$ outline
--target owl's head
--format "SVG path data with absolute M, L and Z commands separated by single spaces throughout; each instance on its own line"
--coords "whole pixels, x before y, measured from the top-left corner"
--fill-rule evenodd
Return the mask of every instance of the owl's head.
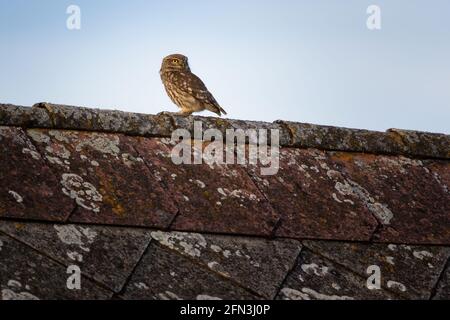
M 186 56 L 179 54 L 173 54 L 164 58 L 162 63 L 161 72 L 172 71 L 190 71 L 188 62 L 188 58 Z

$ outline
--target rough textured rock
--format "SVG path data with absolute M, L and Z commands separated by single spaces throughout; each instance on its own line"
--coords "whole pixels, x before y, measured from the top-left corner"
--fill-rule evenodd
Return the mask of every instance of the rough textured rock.
M 41 103 L 31 108 L 0 104 L 0 280 L 0 299 L 272 299 L 449 299 L 450 213 L 450 135 L 390 129 L 387 133 L 280 121 L 271 123 L 196 116 L 148 115 Z M 238 151 L 220 148 L 213 142 L 202 143 L 193 135 L 200 122 L 205 136 L 218 129 L 216 139 L 225 138 L 228 129 L 254 130 L 263 129 L 278 129 L 282 146 L 277 170 L 277 157 L 254 164 L 256 139 L 247 132 L 244 163 L 231 165 L 213 164 L 211 160 L 226 157 L 226 151 L 235 158 Z M 81 266 L 82 291 L 67 290 L 68 266 Z M 381 289 L 370 290 L 367 286 L 368 266 L 381 268 Z M 180 164 L 170 157 L 184 146 L 183 152 L 201 160 L 201 164 Z M 169 139 L 175 129 L 186 135 L 181 145 Z M 274 175 L 264 175 L 270 167 Z
M 353 185 L 359 185 L 363 187 L 369 200 L 373 198 L 373 212 L 382 225 L 375 239 L 385 242 L 445 244 L 450 243 L 450 194 L 424 164 L 421 160 L 407 158 L 400 156 L 388 156 L 360 154 L 354 154 L 337 152 L 332 154 L 332 159 L 339 164 L 341 171 L 350 177 L 348 190 L 344 188 L 344 193 L 359 193 Z
M 152 237 L 162 245 L 178 252 L 183 255 L 192 259 L 202 266 L 215 272 L 268 299 L 273 298 L 276 294 L 286 274 L 293 266 L 301 248 L 300 242 L 293 240 L 279 240 L 273 241 L 242 237 L 216 236 L 193 233 L 168 232 L 153 232 Z
M 116 110 L 97 109 L 45 103 L 38 103 L 31 108 L 4 104 L 0 104 L 0 125 L 13 126 L 22 126 L 30 128 L 41 128 L 64 129 L 125 133 L 129 135 L 135 135 L 151 137 L 170 137 L 174 129 L 185 129 L 192 133 L 194 120 L 202 122 L 205 128 L 212 128 L 219 129 L 225 137 L 226 129 L 278 129 L 280 133 L 280 145 L 287 147 L 309 147 L 329 150 L 404 155 L 415 157 L 450 159 L 450 135 L 394 129 L 390 129 L 386 132 L 382 132 L 317 125 L 279 120 L 273 123 L 196 116 L 184 117 L 173 115 L 150 115 L 124 112 Z
M 114 291 L 119 292 L 150 242 L 151 238 L 150 231 L 139 229 L 91 226 L 87 225 L 76 225 L 17 223 L 0 221 L 0 230 L 52 258 L 67 266 L 74 264 L 80 267 L 82 273 L 94 279 Z
M 10 238 L 0 234 L 0 300 L 66 300 L 110 299 L 113 293 L 103 289 L 84 277 L 81 278 L 81 290 L 71 290 L 67 288 L 67 280 L 70 275 L 67 272 L 67 268 L 53 261 L 38 253 L 34 250 Z
M 383 299 L 398 299 L 398 297 L 385 290 L 368 289 L 367 284 L 367 278 L 360 277 L 357 275 L 326 259 L 314 254 L 307 250 L 303 250 L 297 265 L 293 271 L 288 277 L 282 287 L 277 299 L 290 300 L 360 300 Z
M 258 144 L 258 140 L 253 139 L 253 136 L 249 134 L 249 130 L 255 130 L 258 135 L 260 130 L 267 130 L 267 143 L 271 145 L 271 130 L 277 131 L 279 138 L 279 145 L 290 145 L 290 134 L 281 124 L 258 121 L 248 121 L 232 119 L 226 119 L 215 117 L 211 117 L 191 116 L 187 117 L 172 115 L 170 115 L 175 128 L 180 129 L 184 129 L 188 131 L 193 138 L 194 136 L 195 130 L 194 122 L 197 122 L 201 124 L 201 129 L 204 132 L 209 129 L 214 129 L 219 131 L 224 139 L 226 138 L 228 129 L 239 130 L 247 134 L 246 143 L 254 144 Z
M 292 138 L 289 146 L 294 147 L 303 147 L 318 148 L 326 150 L 337 150 L 359 152 L 398 154 L 406 151 L 407 147 L 403 145 L 402 141 L 396 134 L 356 129 L 316 125 L 304 123 L 300 123 L 285 121 L 276 121 L 285 127 L 291 134 Z
M 30 124 L 29 127 L 52 128 L 76 130 L 84 130 L 104 132 L 126 133 L 130 135 L 171 137 L 172 133 L 175 129 L 184 129 L 189 131 L 193 137 L 194 133 L 194 121 L 198 121 L 202 123 L 204 130 L 209 129 L 218 129 L 225 138 L 227 129 L 240 129 L 244 130 L 253 129 L 275 129 L 280 130 L 280 144 L 288 144 L 290 140 L 290 135 L 278 124 L 274 123 L 226 119 L 214 117 L 190 116 L 186 117 L 168 114 L 152 115 L 125 112 L 116 110 L 110 110 L 59 105 L 47 103 L 38 103 L 32 108 L 24 108 L 20 109 L 21 114 L 13 109 L 14 106 L 9 106 L 12 111 L 5 111 L 5 115 L 18 115 L 9 121 L 4 123 L 6 125 L 23 120 L 22 114 L 29 109 L 30 113 L 34 113 L 38 114 L 45 113 L 46 118 L 52 121 L 42 122 L 24 122 Z
M 423 132 L 408 130 L 394 129 L 390 129 L 387 133 L 394 133 L 398 135 L 402 140 L 402 141 L 405 146 L 405 150 L 407 154 L 424 157 L 428 157 L 450 159 L 450 137 L 449 135 L 434 133 Z
M 449 162 L 441 161 L 427 161 L 426 163 L 426 167 L 430 170 L 434 176 L 435 180 L 441 185 L 444 191 L 448 194 L 450 193 L 450 164 Z
M 361 186 L 349 186 L 349 179 L 340 172 L 336 163 L 331 160 L 326 152 L 313 149 L 298 149 L 282 148 L 280 154 L 280 169 L 276 175 L 264 176 L 260 174 L 260 166 L 249 165 L 248 169 L 254 181 L 262 191 L 276 211 L 282 214 L 281 224 L 277 231 L 278 236 L 301 238 L 312 238 L 358 240 L 369 240 L 377 225 L 377 221 L 372 214 L 370 205 L 373 203 L 367 197 L 363 197 L 358 193 L 346 195 L 341 194 L 352 188 L 362 189 Z
M 433 299 L 438 300 L 450 300 L 450 263 L 447 263 L 447 266 L 443 272 L 441 276 L 441 278 L 436 287 L 436 291 L 434 297 L 433 295 Z
M 64 131 L 31 129 L 26 132 L 34 142 L 40 152 L 58 176 L 60 190 L 64 193 L 64 197 L 75 200 L 77 208 L 70 220 L 76 222 L 98 223 L 165 227 L 169 225 L 176 213 L 177 209 L 159 181 L 148 169 L 143 159 L 139 157 L 133 147 L 132 138 L 118 134 L 111 134 L 74 131 Z
M 72 199 L 66 198 L 61 189 L 58 185 L 59 181 L 26 135 L 22 129 L 14 127 L 0 127 L 0 217 L 61 221 L 65 221 L 75 207 Z
M 380 266 L 382 287 L 406 298 L 411 299 L 429 299 L 433 288 L 436 284 L 441 273 L 450 254 L 450 248 L 431 246 L 426 247 L 422 246 L 418 246 L 387 244 L 369 244 L 347 243 L 327 241 L 328 242 L 304 241 L 305 246 L 339 264 L 343 265 L 357 273 L 363 277 L 368 277 L 367 268 L 372 265 Z
M 83 130 L 105 132 L 126 133 L 130 135 L 153 136 L 170 136 L 174 128 L 169 117 L 164 115 L 158 116 L 124 112 L 116 110 L 110 110 L 68 106 L 45 103 L 38 103 L 31 109 L 36 109 L 45 110 L 49 115 L 52 124 L 50 128 L 73 130 Z
M 49 115 L 45 110 L 37 108 L 32 108 L 7 104 L 0 104 L 0 126 L 30 127 L 37 127 L 48 128 L 52 126 Z
M 157 245 L 151 244 L 150 248 L 141 261 L 124 291 L 120 296 L 122 299 L 141 300 L 147 299 L 170 300 L 190 300 L 227 299 L 257 299 L 258 297 L 251 294 L 240 287 L 222 279 L 221 277 L 209 271 L 194 263 L 188 259 L 161 247 Z
M 424 157 L 448 159 L 450 156 L 450 135 L 395 129 L 390 129 L 386 132 L 380 132 L 356 129 L 317 125 L 285 121 L 277 121 L 277 123 L 284 126 L 291 134 L 290 144 L 284 146 L 318 148 L 327 150 L 365 152 L 380 154 L 386 154 L 407 155 L 419 157 Z
M 205 163 L 201 164 L 174 164 L 171 158 L 171 152 L 173 145 L 168 139 L 148 138 L 140 138 L 135 146 L 139 154 L 148 164 L 152 174 L 165 184 L 174 201 L 178 204 L 180 211 L 173 224 L 172 229 L 185 231 L 231 233 L 259 235 L 270 235 L 278 220 L 278 214 L 274 212 L 269 203 L 260 192 L 240 165 L 209 165 Z M 192 147 L 192 154 L 200 154 L 201 147 Z M 190 149 L 190 142 L 183 142 Z

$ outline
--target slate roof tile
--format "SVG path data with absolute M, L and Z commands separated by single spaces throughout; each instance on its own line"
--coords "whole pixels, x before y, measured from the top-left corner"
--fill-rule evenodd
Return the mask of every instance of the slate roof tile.
M 360 185 L 365 195 L 361 195 L 368 198 L 373 209 L 372 211 L 383 226 L 378 232 L 376 239 L 385 242 L 429 243 L 434 244 L 445 244 L 450 242 L 450 193 L 444 189 L 441 183 L 424 164 L 421 160 L 408 158 L 401 156 L 391 156 L 339 153 L 332 154 L 333 160 L 339 163 L 342 172 L 346 172 L 351 179 L 349 193 L 358 192 L 359 187 L 355 190 L 355 185 Z
M 447 263 L 447 265 L 441 276 L 440 280 L 437 285 L 435 294 L 432 298 L 435 300 L 450 300 L 450 263 Z
M 67 268 L 60 264 L 55 262 L 25 245 L 11 238 L 0 234 L 0 300 L 85 300 L 94 299 L 103 300 L 112 298 L 112 292 L 102 288 L 88 279 L 82 277 L 80 290 L 71 290 L 67 288 Z
M 21 128 L 11 127 L 0 127 L 0 217 L 60 221 L 66 220 L 73 210 L 74 206 L 73 200 L 66 197 L 58 186 L 59 180 L 43 159 L 25 133 Z
M 450 164 L 449 162 L 441 161 L 427 161 L 426 163 L 426 167 L 431 171 L 435 178 L 442 187 L 445 192 L 449 193 L 450 191 Z
M 363 277 L 368 277 L 367 268 L 370 266 L 375 265 L 379 267 L 381 271 L 382 287 L 406 298 L 413 299 L 429 299 L 430 295 L 438 280 L 450 255 L 450 247 L 401 245 L 391 244 L 381 244 L 347 243 L 328 241 L 303 241 L 304 245 L 310 249 L 337 263 L 346 267 Z
M 203 268 L 189 259 L 169 250 L 152 243 L 133 274 L 128 284 L 119 298 L 130 300 L 143 300 L 147 299 L 168 300 L 186 300 L 241 299 L 252 300 L 259 298 L 231 282 L 225 281 L 218 275 Z
M 312 252 L 306 249 L 302 251 L 299 261 L 292 273 L 288 277 L 283 285 L 277 298 L 283 300 L 363 300 L 386 299 L 399 299 L 399 297 L 386 290 L 369 289 L 367 286 L 367 279 L 359 276 L 347 270 L 339 265 Z
M 157 231 L 152 233 L 153 238 L 158 241 L 161 245 L 176 251 L 224 277 L 230 279 L 251 291 L 270 299 L 274 297 L 286 274 L 293 267 L 301 248 L 300 241 L 284 239 L 272 241 L 262 239 L 201 234 L 196 233 L 166 232 Z
M 156 178 L 151 173 L 133 148 L 131 138 L 120 134 L 111 134 L 74 131 L 63 131 L 32 129 L 26 131 L 36 145 L 39 151 L 50 164 L 58 176 L 59 188 L 64 193 L 64 197 L 74 199 L 78 208 L 70 218 L 71 222 L 101 223 L 124 225 L 136 225 L 165 228 L 170 224 L 177 211 L 176 207 Z
M 177 165 L 172 162 L 170 140 L 155 138 L 139 138 L 135 145 L 140 156 L 145 160 L 153 174 L 165 184 L 174 202 L 178 204 L 179 212 L 172 226 L 174 230 L 202 232 L 231 233 L 254 235 L 270 235 L 275 227 L 279 217 L 240 165 L 209 165 L 205 163 L 201 164 L 183 164 Z M 199 148 L 193 145 L 192 154 L 199 152 Z M 190 148 L 190 142 L 186 145 Z
M 151 240 L 150 231 L 139 229 L 83 225 L 61 224 L 45 224 L 10 222 L 0 221 L 0 230 L 7 234 L 66 266 L 74 264 L 80 267 L 82 273 L 102 284 L 106 287 L 116 292 L 120 291 Z
M 276 175 L 264 176 L 260 174 L 260 166 L 249 165 L 249 171 L 254 181 L 263 192 L 277 212 L 282 213 L 281 226 L 277 230 L 277 236 L 300 238 L 312 238 L 358 240 L 369 240 L 378 225 L 368 206 L 368 200 L 356 193 L 343 195 L 341 193 L 347 192 L 349 182 L 347 177 L 340 172 L 336 163 L 332 161 L 326 152 L 315 149 L 299 149 L 283 148 L 280 152 L 280 169 Z

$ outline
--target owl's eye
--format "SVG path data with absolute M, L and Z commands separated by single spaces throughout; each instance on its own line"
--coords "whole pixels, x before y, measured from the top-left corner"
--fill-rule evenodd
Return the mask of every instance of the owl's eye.
M 173 63 L 177 64 L 179 62 L 178 59 L 173 59 L 172 62 Z

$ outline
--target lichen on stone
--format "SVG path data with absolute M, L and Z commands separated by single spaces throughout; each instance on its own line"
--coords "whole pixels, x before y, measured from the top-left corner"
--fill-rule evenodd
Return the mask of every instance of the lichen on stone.
M 81 176 L 75 174 L 67 173 L 62 175 L 61 180 L 62 190 L 64 194 L 75 200 L 78 205 L 86 209 L 97 213 L 100 212 L 100 208 L 99 203 L 102 203 L 103 197 L 91 183 L 85 181 Z

